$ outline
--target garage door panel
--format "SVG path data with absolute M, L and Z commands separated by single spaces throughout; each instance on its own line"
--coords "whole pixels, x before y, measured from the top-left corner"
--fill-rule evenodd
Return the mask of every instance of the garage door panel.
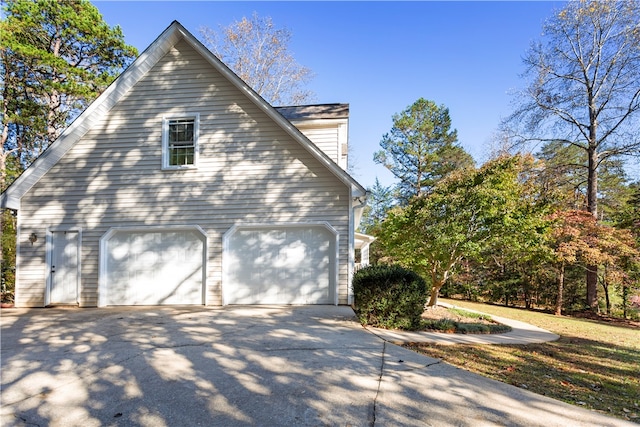
M 223 286 L 225 304 L 333 304 L 332 282 L 335 262 L 335 235 L 323 226 L 294 227 L 237 229 L 228 239 L 227 248 L 224 255 L 226 268 Z
M 203 304 L 203 261 L 204 237 L 192 231 L 117 231 L 107 242 L 107 290 L 107 305 L 150 305 L 173 304 Z

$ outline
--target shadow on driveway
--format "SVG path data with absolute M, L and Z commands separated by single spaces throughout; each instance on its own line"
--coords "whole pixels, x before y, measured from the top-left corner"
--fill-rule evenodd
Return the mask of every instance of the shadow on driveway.
M 355 320 L 352 309 L 342 306 L 230 306 L 222 308 L 194 307 L 154 307 L 82 309 L 14 309 L 1 311 L 2 403 L 2 425 L 81 426 L 234 426 L 238 425 L 287 426 L 457 425 L 462 426 L 495 425 L 633 425 L 574 407 L 462 371 L 451 366 L 387 343 L 361 327 Z

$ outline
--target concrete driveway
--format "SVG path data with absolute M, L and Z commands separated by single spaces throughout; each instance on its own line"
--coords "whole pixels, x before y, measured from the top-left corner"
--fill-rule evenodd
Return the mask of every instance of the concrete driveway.
M 221 308 L 196 307 L 2 310 L 1 315 L 1 426 L 35 425 L 44 426 L 357 426 L 636 426 L 462 371 L 435 359 L 428 358 L 386 342 L 358 325 L 349 306 L 245 307 L 234 306 Z

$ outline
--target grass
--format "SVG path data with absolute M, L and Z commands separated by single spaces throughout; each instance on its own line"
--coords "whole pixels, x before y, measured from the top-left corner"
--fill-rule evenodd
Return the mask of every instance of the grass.
M 452 307 L 448 309 L 449 311 L 460 316 L 473 319 L 477 319 L 491 321 L 491 316 L 488 315 L 483 313 L 479 313 L 461 309 L 456 307 Z
M 569 403 L 605 413 L 640 424 L 640 328 L 637 324 L 611 323 L 603 321 L 553 315 L 534 311 L 462 301 L 444 300 L 457 306 L 489 314 L 526 322 L 548 330 L 561 336 L 559 341 L 541 344 L 519 345 L 447 345 L 424 344 L 408 346 L 413 350 L 438 358 L 463 369 Z

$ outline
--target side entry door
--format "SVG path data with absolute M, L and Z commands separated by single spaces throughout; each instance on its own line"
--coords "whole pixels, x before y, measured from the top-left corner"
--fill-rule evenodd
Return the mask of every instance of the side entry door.
M 50 287 L 48 304 L 78 304 L 79 270 L 79 231 L 71 231 L 55 231 L 51 232 L 51 247 L 49 283 Z

